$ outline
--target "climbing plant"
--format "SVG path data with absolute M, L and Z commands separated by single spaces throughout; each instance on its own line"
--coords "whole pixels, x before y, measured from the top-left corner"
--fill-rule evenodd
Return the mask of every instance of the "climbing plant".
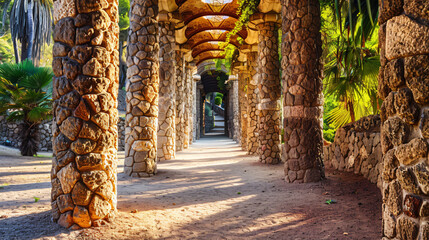
M 243 28 L 247 27 L 249 20 L 251 15 L 255 13 L 260 2 L 260 0 L 239 0 L 238 2 L 239 6 L 237 11 L 237 15 L 239 16 L 238 22 L 237 20 L 233 29 L 227 33 L 226 40 L 225 42 L 219 44 L 220 48 L 225 50 L 221 53 L 224 55 L 224 59 L 219 59 L 215 60 L 216 66 L 219 70 L 223 64 L 231 73 L 231 69 L 238 56 L 238 50 L 236 46 L 230 44 L 231 37 L 236 36 Z M 244 40 L 241 37 L 237 36 L 237 40 L 239 44 L 243 44 Z

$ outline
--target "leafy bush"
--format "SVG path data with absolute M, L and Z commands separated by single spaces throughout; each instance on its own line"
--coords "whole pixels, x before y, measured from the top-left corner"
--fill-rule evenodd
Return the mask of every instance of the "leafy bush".
M 25 61 L 18 64 L 6 63 L 0 65 L 0 114 L 7 115 L 8 121 L 18 121 L 22 122 L 21 127 L 21 134 L 20 138 L 21 142 L 20 151 L 23 156 L 32 156 L 36 154 L 38 149 L 37 129 L 39 124 L 44 120 L 51 118 L 51 94 L 48 90 L 52 81 L 53 74 L 50 68 L 35 67 L 31 61 Z
M 323 138 L 328 141 L 331 142 L 333 142 L 335 137 L 336 130 L 334 129 L 325 129 L 327 130 L 323 130 Z
M 215 100 L 215 104 L 219 106 L 222 104 L 222 98 L 220 97 L 216 97 Z
M 208 116 L 213 116 L 213 111 L 210 106 L 206 104 L 205 107 L 205 115 Z

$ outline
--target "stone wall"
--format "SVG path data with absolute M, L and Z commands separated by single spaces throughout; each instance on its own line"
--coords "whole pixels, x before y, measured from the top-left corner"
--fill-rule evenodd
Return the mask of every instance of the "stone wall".
M 384 165 L 383 178 L 383 239 L 429 239 L 429 167 L 428 160 L 429 118 L 429 1 L 419 0 L 387 0 L 381 1 L 379 22 L 380 26 L 379 37 L 381 67 L 379 74 L 379 95 L 384 100 L 380 112 L 382 122 L 381 133 L 381 141 Z
M 2 126 L 0 129 L 0 144 L 3 145 L 10 146 L 18 149 L 20 144 L 18 140 L 19 136 L 19 123 L 9 122 L 2 116 L 0 116 L 0 125 Z M 45 121 L 40 124 L 38 132 L 40 141 L 39 146 L 39 151 L 52 151 L 52 121 L 48 120 L 50 121 Z M 125 147 L 125 118 L 119 117 L 117 126 L 118 132 L 118 151 L 124 151 Z
M 13 147 L 18 149 L 20 145 L 19 137 L 20 138 L 20 122 L 9 122 L 2 116 L 0 116 L 0 144 Z M 50 119 L 49 121 L 45 121 L 40 124 L 38 129 L 39 143 L 38 147 L 39 151 L 52 151 L 52 125 Z
M 333 143 L 327 146 L 324 146 L 324 162 L 326 167 L 330 167 L 340 171 L 354 172 L 356 174 L 360 174 L 362 175 L 373 183 L 377 183 L 377 185 L 380 189 L 382 185 L 382 172 L 383 166 L 381 153 L 380 132 L 380 127 L 381 121 L 379 115 L 373 115 L 362 118 L 355 122 L 338 129 Z

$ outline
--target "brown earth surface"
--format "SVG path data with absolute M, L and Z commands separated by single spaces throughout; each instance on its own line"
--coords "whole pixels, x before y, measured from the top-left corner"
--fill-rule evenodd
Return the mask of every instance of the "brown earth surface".
M 32 157 L 7 156 L 0 151 L 0 239 L 248 239 L 381 239 L 381 194 L 377 187 L 360 176 L 327 170 L 327 179 L 319 183 L 307 184 L 285 184 L 282 164 L 273 166 L 259 163 L 257 156 L 247 156 L 232 140 L 221 137 L 211 137 L 202 139 L 193 144 L 191 148 L 177 154 L 177 159 L 159 163 L 157 175 L 151 178 L 136 179 L 125 176 L 123 172 L 123 151 L 119 154 L 118 197 L 118 217 L 110 224 L 96 228 L 70 231 L 62 228 L 50 221 L 50 176 L 51 160 L 50 156 Z M 333 198 L 338 203 L 327 205 L 325 201 Z

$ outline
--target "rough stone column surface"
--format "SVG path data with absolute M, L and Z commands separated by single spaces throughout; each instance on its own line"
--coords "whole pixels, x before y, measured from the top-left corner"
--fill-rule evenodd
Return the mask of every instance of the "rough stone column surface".
M 248 119 L 247 138 L 247 142 L 248 146 L 247 150 L 248 154 L 253 155 L 257 154 L 259 145 L 258 136 L 259 136 L 258 129 L 258 114 L 257 107 L 259 98 L 258 93 L 259 91 L 257 87 L 257 52 L 252 52 L 248 54 L 247 58 L 248 60 L 248 70 L 250 75 L 248 83 L 247 92 L 247 100 L 248 104 L 247 107 Z
M 275 164 L 280 163 L 280 104 L 279 100 L 281 95 L 280 74 L 279 71 L 280 67 L 278 51 L 278 28 L 276 22 L 266 22 L 256 25 L 259 32 L 258 51 L 258 74 L 259 80 L 258 84 L 259 92 L 259 151 L 260 161 L 264 163 Z
M 322 110 L 323 105 L 322 84 L 322 65 L 320 60 L 322 52 L 321 46 L 320 21 L 320 8 L 318 0 L 301 1 L 295 0 L 290 1 L 282 0 L 282 56 L 284 107 L 283 111 L 284 117 L 284 137 L 285 143 L 282 148 L 282 157 L 285 162 L 285 181 L 290 182 L 313 182 L 318 181 L 324 176 L 323 159 Z
M 67 228 L 76 229 L 100 225 L 114 216 L 116 211 L 117 161 L 117 123 L 118 119 L 117 102 L 119 71 L 118 66 L 119 62 L 118 41 L 119 28 L 118 23 L 118 2 L 113 0 L 97 1 L 82 1 L 81 0 L 55 1 L 54 14 L 54 19 L 56 23 L 53 35 L 54 42 L 52 67 L 55 75 L 53 82 L 53 156 L 51 176 L 52 189 L 51 193 L 52 219 L 60 225 Z
M 192 117 L 193 121 L 192 128 L 192 140 L 194 143 L 197 139 L 197 128 L 198 124 L 197 113 L 198 108 L 197 103 L 197 99 L 198 95 L 197 90 L 197 83 L 193 78 L 192 85 L 192 93 L 193 91 L 192 100 Z
M 130 29 L 129 31 L 127 63 L 128 68 L 127 72 L 126 97 L 127 104 L 126 115 L 126 138 L 124 172 L 128 175 L 135 177 L 144 177 L 151 176 L 156 173 L 157 142 L 159 86 L 159 43 L 157 15 L 158 15 L 158 1 L 142 0 L 132 0 L 130 12 Z
M 239 105 L 239 86 L 238 79 L 233 82 L 234 85 L 233 86 L 234 91 L 233 94 L 233 111 L 234 131 L 234 136 L 236 136 L 234 140 L 235 140 L 240 143 L 241 135 L 240 119 L 241 115 Z
M 176 82 L 175 49 L 175 24 L 164 22 L 159 23 L 160 29 L 160 53 L 159 51 L 160 71 L 159 107 L 158 128 L 158 143 L 157 141 L 158 149 L 158 160 L 169 160 L 174 158 L 176 148 L 175 144 L 176 140 L 176 94 L 175 96 L 176 88 Z
M 248 104 L 247 97 L 247 91 L 246 93 L 248 77 L 243 70 L 239 75 L 238 84 L 239 97 L 240 119 L 240 123 L 241 133 L 240 142 L 242 149 L 242 150 L 247 151 L 247 133 L 248 119 L 247 108 Z
M 192 102 L 191 104 L 192 86 L 191 69 L 188 63 L 185 63 L 185 67 L 184 72 L 185 70 L 184 79 L 184 139 L 183 145 L 184 149 L 186 149 L 190 146 L 191 142 L 190 143 L 192 131 Z
M 379 39 L 381 50 L 381 66 L 379 74 L 379 96 L 384 99 L 380 113 L 382 123 L 381 132 L 381 141 L 383 156 L 383 233 L 384 239 L 429 239 L 429 167 L 428 163 L 429 113 L 429 1 L 417 0 L 393 0 L 380 2 L 380 24 Z
M 186 84 L 185 77 L 185 63 L 182 51 L 176 51 L 176 151 L 181 151 L 184 149 L 185 135 L 185 82 Z

